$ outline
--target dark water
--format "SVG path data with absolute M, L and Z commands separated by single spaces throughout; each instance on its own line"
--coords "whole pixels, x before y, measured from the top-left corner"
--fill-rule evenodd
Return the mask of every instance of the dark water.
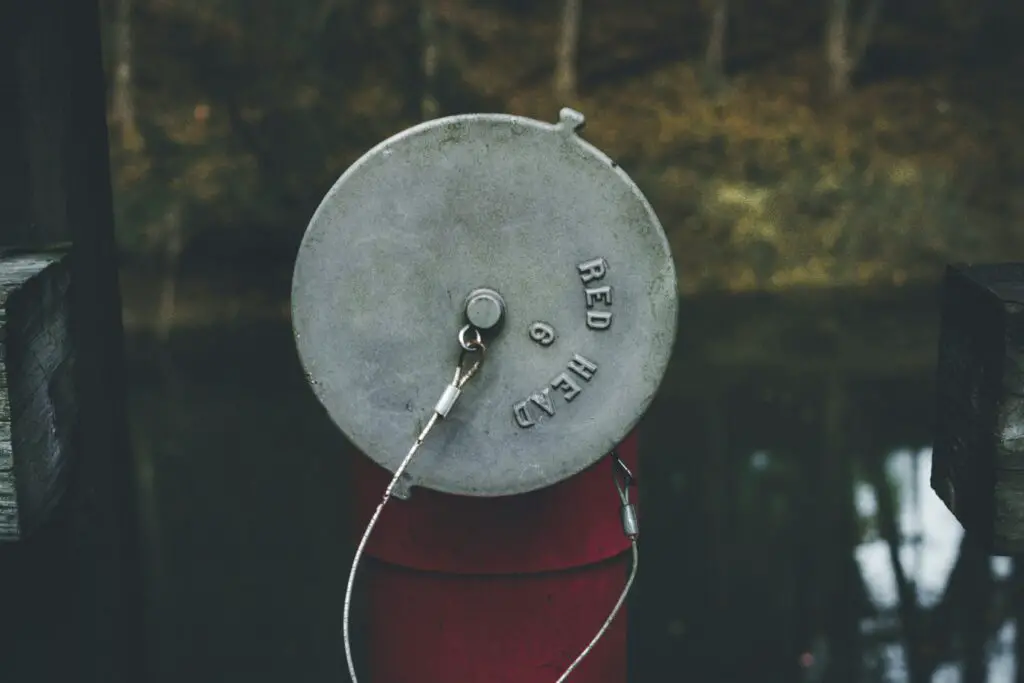
M 682 302 L 678 350 L 662 392 L 640 428 L 644 564 L 630 605 L 631 665 L 634 681 L 1012 680 L 1012 607 L 1009 566 L 960 548 L 959 528 L 926 486 L 933 414 L 932 392 L 938 317 L 933 293 L 898 291 L 853 296 L 739 297 Z M 343 589 L 352 547 L 347 540 L 345 442 L 317 405 L 300 374 L 286 321 L 177 331 L 162 351 L 142 336 L 129 338 L 132 428 L 144 475 L 143 490 L 150 536 L 155 681 L 346 681 L 339 632 Z M 898 550 L 907 583 L 901 604 L 889 551 Z

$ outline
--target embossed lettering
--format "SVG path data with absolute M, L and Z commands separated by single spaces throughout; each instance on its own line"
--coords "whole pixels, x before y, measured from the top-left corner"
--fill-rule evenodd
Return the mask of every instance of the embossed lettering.
M 595 288 L 587 288 L 584 290 L 587 308 L 591 308 L 597 303 L 602 302 L 609 305 L 612 303 L 612 290 L 611 286 L 604 286 Z
M 589 382 L 593 377 L 598 369 L 597 365 L 579 354 L 574 354 L 573 358 L 568 364 L 568 369 L 584 380 Z
M 541 391 L 530 396 L 530 400 L 542 410 L 550 416 L 555 414 L 554 406 L 550 398 L 550 389 L 546 387 Z
M 572 377 L 573 375 L 587 382 L 591 381 L 598 369 L 598 364 L 579 354 L 575 354 L 567 364 L 567 370 L 560 373 L 546 386 L 526 399 L 513 405 L 513 415 L 517 425 L 524 429 L 533 427 L 544 415 L 555 417 L 556 408 L 551 391 L 553 389 L 559 392 L 566 403 L 573 401 L 583 390 L 583 386 Z M 531 404 L 542 412 L 538 412 L 530 408 Z
M 581 280 L 584 285 L 584 290 L 586 310 L 586 325 L 590 330 L 600 331 L 609 329 L 612 321 L 612 314 L 609 310 L 599 311 L 589 310 L 600 304 L 611 307 L 612 302 L 612 287 L 607 285 L 594 287 L 587 286 L 590 282 L 603 279 L 607 273 L 608 265 L 604 258 L 597 258 L 577 265 Z
M 586 323 L 587 327 L 593 330 L 604 330 L 609 328 L 612 320 L 612 313 L 607 311 L 588 311 L 586 313 Z
M 548 347 L 554 342 L 556 335 L 552 326 L 543 322 L 538 321 L 531 324 L 529 331 L 529 335 L 531 339 L 542 346 Z
M 607 270 L 607 262 L 602 258 L 598 258 L 576 265 L 581 279 L 584 284 L 603 278 Z
M 565 372 L 561 372 L 551 383 L 552 388 L 562 391 L 564 397 L 567 402 L 571 402 L 581 391 L 580 386 L 574 382 L 570 376 Z
M 530 415 L 527 409 L 528 405 L 526 401 L 522 401 L 513 406 L 513 411 L 515 420 L 519 427 L 524 428 L 528 428 L 534 426 L 535 422 Z

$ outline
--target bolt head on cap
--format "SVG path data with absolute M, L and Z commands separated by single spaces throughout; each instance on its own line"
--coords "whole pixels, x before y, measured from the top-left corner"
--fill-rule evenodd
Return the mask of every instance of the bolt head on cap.
M 469 323 L 482 331 L 491 330 L 499 325 L 504 314 L 504 302 L 501 296 L 494 290 L 483 288 L 472 291 L 466 301 L 466 317 Z

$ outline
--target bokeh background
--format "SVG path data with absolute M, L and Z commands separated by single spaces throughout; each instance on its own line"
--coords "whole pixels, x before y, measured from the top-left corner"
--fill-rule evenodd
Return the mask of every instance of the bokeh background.
M 616 159 L 648 195 L 669 233 L 683 294 L 678 347 L 662 391 L 641 428 L 644 568 L 631 605 L 631 661 L 635 681 L 1024 681 L 1014 624 L 1024 613 L 1024 582 L 1009 558 L 988 558 L 962 541 L 959 527 L 928 487 L 939 281 L 945 262 L 1024 260 L 1024 46 L 1024 4 L 1008 0 L 306 0 L 103 0 L 104 32 L 134 441 L 143 474 L 155 681 L 324 681 L 344 678 L 339 631 L 342 589 L 352 549 L 347 535 L 345 443 L 306 389 L 289 338 L 288 299 L 292 260 L 310 215 L 337 175 L 373 144 L 423 119 L 454 113 L 498 110 L 553 121 L 564 104 L 587 114 L 586 137 Z

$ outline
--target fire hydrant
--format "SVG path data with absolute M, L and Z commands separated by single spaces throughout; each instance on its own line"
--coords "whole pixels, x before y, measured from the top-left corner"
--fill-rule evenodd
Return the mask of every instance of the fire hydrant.
M 342 175 L 315 212 L 298 253 L 293 281 L 292 312 L 296 344 L 311 387 L 336 424 L 363 454 L 352 462 L 358 542 L 343 609 L 346 656 L 353 680 L 362 668 L 374 683 L 477 681 L 611 683 L 625 680 L 625 619 L 620 610 L 636 575 L 638 524 L 634 487 L 638 453 L 634 429 L 661 384 L 675 339 L 677 302 L 675 270 L 665 233 L 644 195 L 614 162 L 579 136 L 584 120 L 580 113 L 564 108 L 556 124 L 500 114 L 461 115 L 430 121 L 402 132 L 372 149 Z M 366 660 L 357 667 L 350 639 L 350 611 L 357 575 L 370 600 Z

